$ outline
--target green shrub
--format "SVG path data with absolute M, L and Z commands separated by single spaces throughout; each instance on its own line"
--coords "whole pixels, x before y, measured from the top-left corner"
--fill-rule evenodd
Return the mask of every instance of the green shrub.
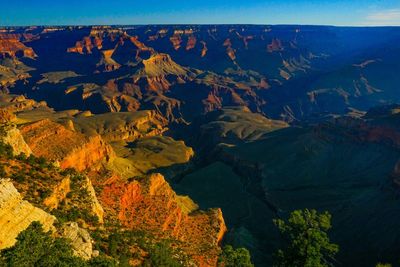
M 5 142 L 0 142 L 0 156 L 6 157 L 8 159 L 12 159 L 13 157 L 13 150 L 11 146 L 7 144 L 3 143 Z
M 2 164 L 0 164 L 0 178 L 2 178 L 6 177 L 7 174 L 5 170 L 5 166 Z
M 145 261 L 143 265 L 144 267 L 160 266 L 179 267 L 183 265 L 177 261 L 178 260 L 174 258 L 173 251 L 170 247 L 166 242 L 161 242 L 156 244 L 155 244 L 151 247 L 149 252 L 149 256 Z
M 29 227 L 18 235 L 16 244 L 13 247 L 0 251 L 0 267 L 54 267 L 52 266 L 62 267 L 116 267 L 117 263 L 114 259 L 101 256 L 85 261 L 78 257 L 74 256 L 71 246 L 67 239 L 61 238 L 53 238 L 49 232 L 44 232 L 42 226 L 39 222 L 33 222 Z
M 284 221 L 280 219 L 274 220 L 274 221 L 285 241 L 285 247 L 277 252 L 274 266 L 280 266 L 284 267 L 288 266 L 297 267 L 321 267 L 330 266 L 334 260 L 334 256 L 338 251 L 339 249 L 337 245 L 331 243 L 326 232 L 331 228 L 331 215 L 327 212 L 319 214 L 317 211 L 305 209 L 306 210 L 297 210 L 292 212 L 288 220 Z
M 232 267 L 251 267 L 255 266 L 251 263 L 251 258 L 250 254 L 248 250 L 244 248 L 240 248 L 234 249 L 232 246 L 228 245 L 223 248 L 223 249 L 222 253 L 219 259 L 219 266 Z
M 81 259 L 73 255 L 71 247 L 67 240 L 62 238 L 52 238 L 50 232 L 44 232 L 42 226 L 39 222 L 33 222 L 27 229 L 18 235 L 16 244 L 12 247 L 4 250 L 0 252 L 6 266 L 13 267 L 49 266 L 86 266 L 86 263 Z

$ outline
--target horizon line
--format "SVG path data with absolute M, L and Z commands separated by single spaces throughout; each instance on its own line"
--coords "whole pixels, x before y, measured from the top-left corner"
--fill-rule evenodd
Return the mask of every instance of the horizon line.
M 350 28 L 386 28 L 390 27 L 395 28 L 400 28 L 400 25 L 345 25 L 323 24 L 309 24 L 285 23 L 273 24 L 251 23 L 158 23 L 146 23 L 142 24 L 41 24 L 11 25 L 0 25 L 0 28 L 15 28 L 38 27 L 89 27 L 106 26 L 115 27 L 138 26 L 299 26 L 327 27 Z

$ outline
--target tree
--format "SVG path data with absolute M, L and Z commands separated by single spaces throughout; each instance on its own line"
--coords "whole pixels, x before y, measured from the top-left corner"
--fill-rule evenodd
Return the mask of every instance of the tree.
M 234 249 L 232 246 L 228 245 L 223 248 L 223 250 L 219 260 L 219 266 L 230 267 L 251 267 L 255 266 L 251 263 L 251 258 L 250 254 L 248 250 L 244 248 L 240 248 Z
M 277 226 L 285 242 L 285 248 L 277 251 L 274 266 L 284 267 L 288 266 L 295 267 L 318 267 L 331 266 L 335 255 L 339 249 L 337 245 L 330 242 L 327 232 L 331 227 L 331 215 L 327 212 L 319 214 L 317 211 L 305 209 L 306 210 L 297 210 L 292 212 L 286 223 L 284 220 L 278 219 L 274 220 L 275 225 Z
M 52 238 L 49 232 L 44 232 L 42 226 L 39 222 L 33 222 L 29 227 L 18 235 L 16 244 L 11 248 L 1 251 L 1 255 L 3 258 L 6 265 L 11 267 L 16 266 L 20 267 L 41 266 L 85 266 L 85 262 L 79 258 L 74 256 L 70 244 L 64 238 Z
M 154 244 L 151 248 L 149 252 L 149 257 L 144 261 L 143 265 L 144 267 L 151 266 L 158 266 L 179 267 L 183 265 L 174 257 L 174 253 L 173 251 L 167 243 L 168 242 L 159 242 L 161 243 Z
M 42 226 L 39 222 L 33 222 L 29 227 L 18 235 L 16 244 L 13 247 L 0 251 L 0 266 L 15 267 L 50 267 L 54 266 L 63 267 L 90 267 L 94 266 L 109 267 L 113 267 L 117 265 L 114 260 L 102 256 L 86 261 L 78 257 L 74 256 L 70 243 L 65 238 L 53 238 L 49 232 L 44 232 Z

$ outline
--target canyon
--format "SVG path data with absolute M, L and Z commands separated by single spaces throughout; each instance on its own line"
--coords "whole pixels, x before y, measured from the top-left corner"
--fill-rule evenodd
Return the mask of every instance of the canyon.
M 332 218 L 331 239 L 341 247 L 336 260 L 345 266 L 367 266 L 380 262 L 398 262 L 400 210 L 398 195 L 400 180 L 400 96 L 398 92 L 400 51 L 396 45 L 400 40 L 400 30 L 394 27 L 375 28 L 284 25 L 120 25 L 122 26 L 0 27 L 0 249 L 13 246 L 16 237 L 34 221 L 38 221 L 56 237 L 64 237 L 70 240 L 74 254 L 86 260 L 102 256 L 130 266 L 142 266 L 150 259 L 155 247 L 167 244 L 171 257 L 183 266 L 219 267 L 224 245 L 249 249 L 254 266 L 271 266 L 274 253 L 283 241 L 272 219 L 288 217 L 293 210 L 307 208 L 331 212 Z

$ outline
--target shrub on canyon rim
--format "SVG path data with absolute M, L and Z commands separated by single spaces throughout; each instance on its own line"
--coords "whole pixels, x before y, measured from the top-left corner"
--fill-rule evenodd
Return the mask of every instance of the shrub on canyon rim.
M 320 267 L 331 266 L 335 255 L 339 249 L 337 245 L 330 242 L 327 232 L 331 227 L 331 215 L 327 212 L 319 213 L 315 210 L 306 210 L 296 210 L 291 213 L 289 219 L 286 221 L 279 219 L 274 220 L 274 221 L 284 239 L 285 244 L 284 248 L 279 250 L 276 254 L 276 260 L 273 266 L 282 267 L 288 266 L 297 267 Z

